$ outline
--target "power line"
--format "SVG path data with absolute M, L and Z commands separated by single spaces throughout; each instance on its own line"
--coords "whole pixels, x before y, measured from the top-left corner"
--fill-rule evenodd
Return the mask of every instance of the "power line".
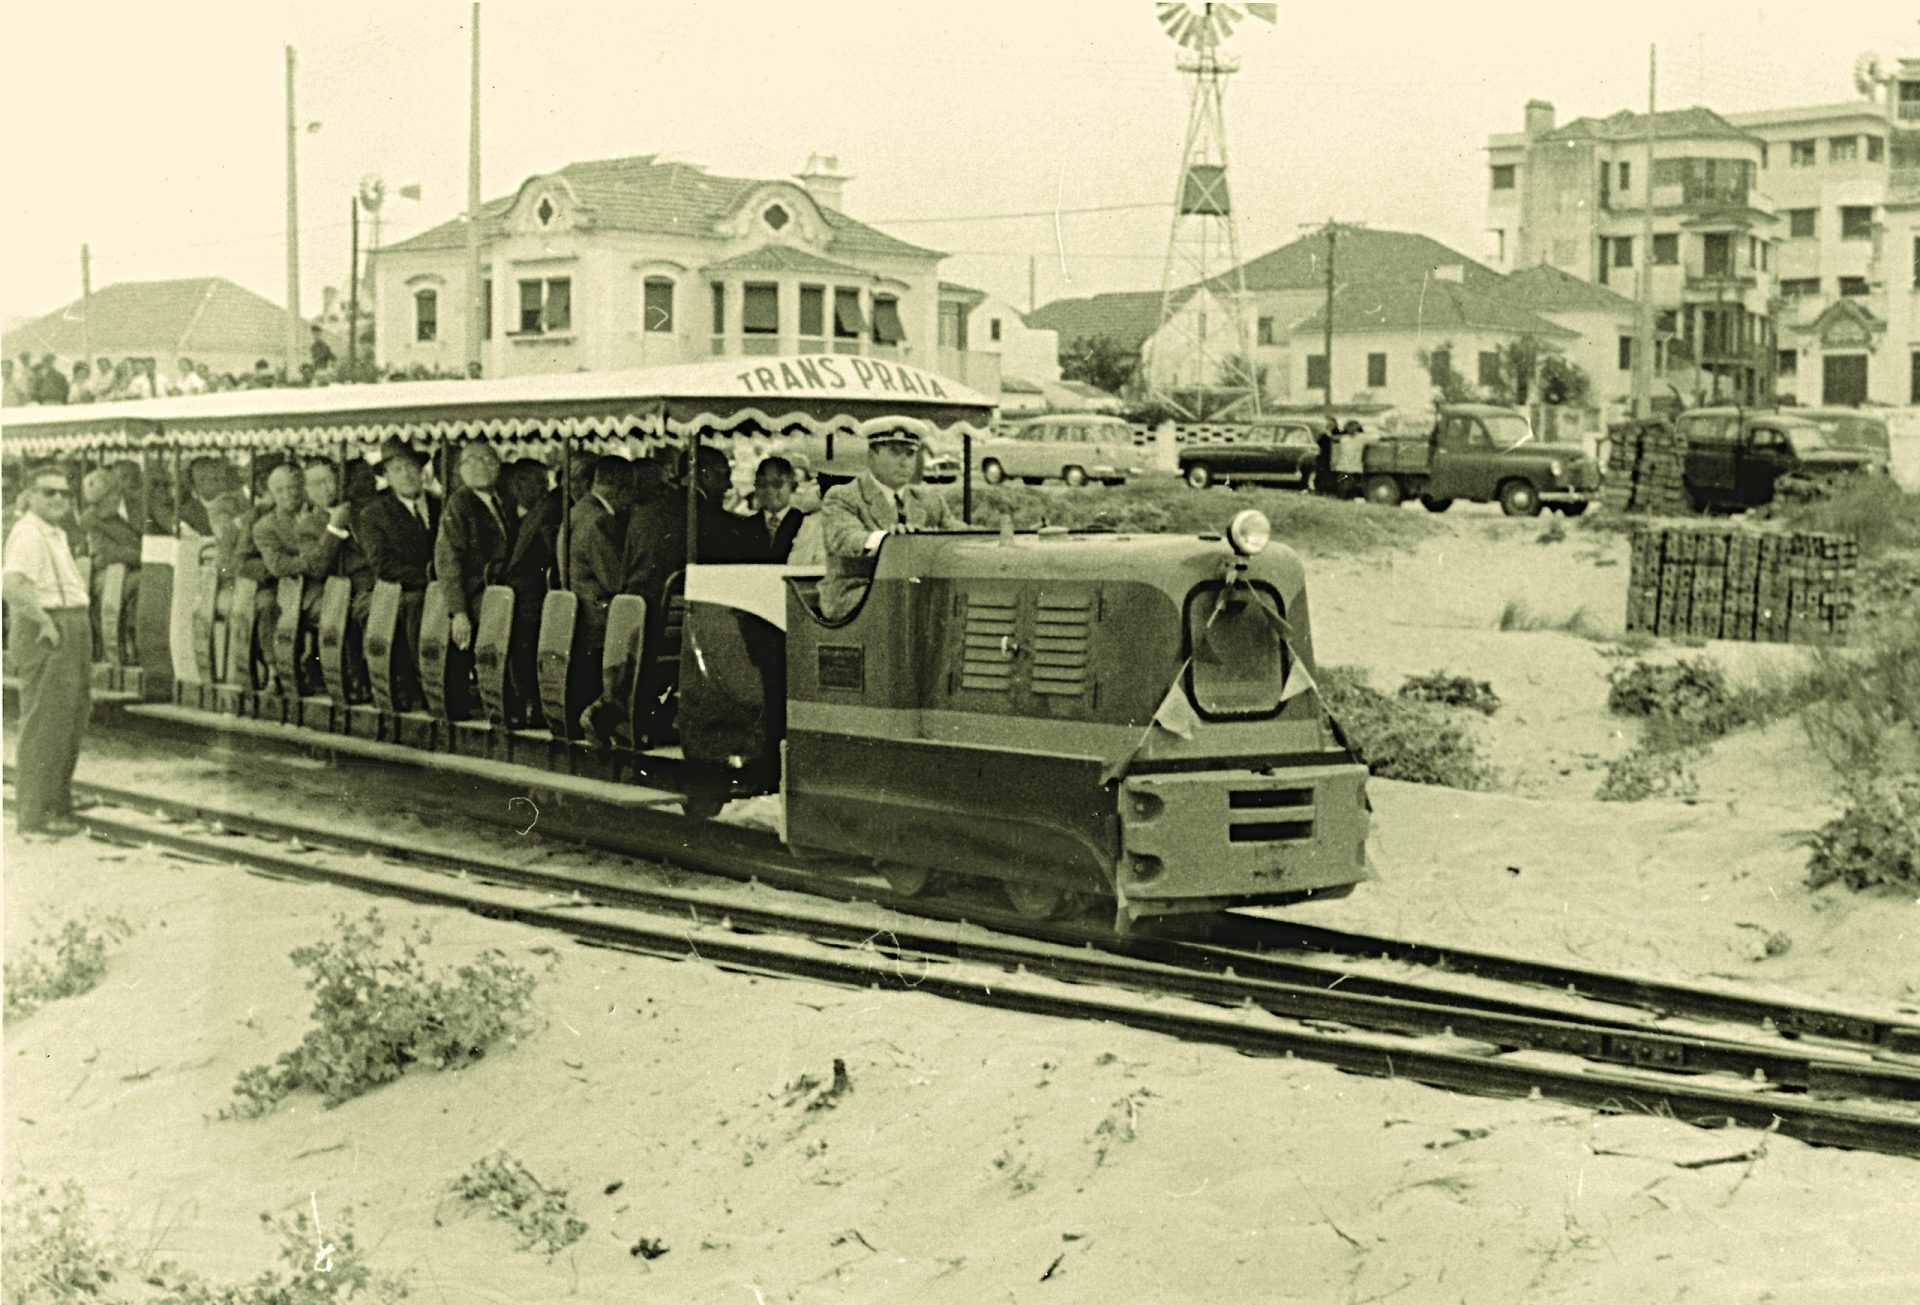
M 860 220 L 871 225 L 883 223 L 891 225 L 926 224 L 949 224 L 969 222 L 1021 219 L 1153 209 L 1164 209 L 1170 206 L 1167 201 L 1154 201 L 1122 204 L 948 217 L 864 218 Z

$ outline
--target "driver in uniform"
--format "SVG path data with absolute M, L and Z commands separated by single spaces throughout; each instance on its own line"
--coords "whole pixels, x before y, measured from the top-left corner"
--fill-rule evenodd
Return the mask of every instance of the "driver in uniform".
M 949 517 L 945 499 L 938 491 L 912 481 L 933 431 L 925 421 L 904 417 L 871 418 L 855 429 L 868 440 L 869 468 L 850 483 L 836 486 L 824 495 L 820 517 L 827 568 L 818 593 L 822 617 L 836 622 L 856 610 L 870 585 L 879 548 L 887 533 L 948 527 Z

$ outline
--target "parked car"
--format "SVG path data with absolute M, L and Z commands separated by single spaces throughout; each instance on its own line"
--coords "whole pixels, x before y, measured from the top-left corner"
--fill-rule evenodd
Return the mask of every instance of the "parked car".
M 1883 418 L 1852 409 L 1811 408 L 1797 410 L 1793 415 L 1804 417 L 1818 424 L 1833 449 L 1867 452 L 1885 466 L 1891 465 L 1891 442 L 1888 424 Z
M 1684 478 L 1688 499 L 1695 511 L 1738 511 L 1771 504 L 1783 479 L 1817 484 L 1874 469 L 1885 470 L 1885 459 L 1874 451 L 1836 447 L 1815 416 L 1721 407 L 1690 410 L 1679 417 L 1676 426 L 1686 445 Z
M 1283 481 L 1305 486 L 1310 476 L 1317 456 L 1316 429 L 1308 420 L 1286 420 L 1256 422 L 1236 427 L 1219 427 L 1187 432 L 1178 448 L 1179 472 L 1190 486 L 1201 489 L 1217 481 Z
M 1032 483 L 1058 478 L 1073 487 L 1093 480 L 1117 484 L 1146 470 L 1151 464 L 1151 448 L 1136 442 L 1134 428 L 1120 418 L 1087 414 L 1042 416 L 1012 423 L 995 436 L 974 443 L 975 466 L 984 482 L 995 485 L 1010 477 Z
M 1376 505 L 1392 506 L 1415 496 L 1431 511 L 1444 511 L 1456 500 L 1499 503 L 1506 516 L 1535 516 L 1546 506 L 1571 517 L 1581 514 L 1598 494 L 1600 476 L 1597 462 L 1580 446 L 1536 441 L 1526 416 L 1518 409 L 1482 404 L 1441 405 L 1433 431 L 1425 437 L 1362 438 L 1355 458 L 1354 435 L 1342 436 L 1334 455 L 1336 493 L 1362 496 Z

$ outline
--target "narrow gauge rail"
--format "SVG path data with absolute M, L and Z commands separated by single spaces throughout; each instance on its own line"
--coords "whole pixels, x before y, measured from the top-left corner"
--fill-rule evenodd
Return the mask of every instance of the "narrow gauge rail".
M 1861 1100 L 1920 1100 L 1920 1072 L 1740 1042 L 1640 1033 L 1572 1020 L 1509 1016 L 1317 990 L 1082 953 L 1024 940 L 965 942 L 708 900 L 681 892 L 610 885 L 435 853 L 424 856 L 368 838 L 248 819 L 250 838 L 186 831 L 162 822 L 187 818 L 186 805 L 141 795 L 114 795 L 157 811 L 155 819 L 88 812 L 82 816 L 101 837 L 163 847 L 276 875 L 331 883 L 560 930 L 587 941 L 660 955 L 693 956 L 729 967 L 865 986 L 880 983 L 1035 1013 L 1107 1020 L 1261 1054 L 1283 1054 L 1485 1095 L 1536 1093 L 1606 1110 L 1662 1110 L 1686 1120 L 1768 1127 L 1817 1143 L 1920 1157 L 1920 1114 L 1867 1108 Z M 1161 1004 L 1037 991 L 1024 982 L 984 981 L 939 972 L 940 961 L 963 961 L 1057 979 L 1221 1006 L 1251 1006 L 1288 1019 L 1341 1022 L 1348 1030 L 1278 1029 L 1216 1014 L 1180 1013 Z M 330 845 L 360 853 L 379 851 L 460 873 L 463 879 L 290 855 L 265 841 L 292 836 L 314 851 Z M 668 918 L 662 926 L 582 917 L 570 909 L 526 906 L 503 898 L 498 886 L 569 895 L 569 904 L 639 908 Z M 1503 1050 L 1526 1046 L 1631 1064 L 1625 1072 L 1588 1065 L 1574 1069 L 1455 1048 L 1459 1037 Z M 840 945 L 836 955 L 798 954 L 781 938 L 748 939 L 755 931 Z M 1443 1037 L 1426 1041 L 1386 1037 L 1362 1029 Z M 848 944 L 862 949 L 857 960 L 844 955 Z M 689 935 L 689 923 L 716 927 Z M 1814 1100 L 1844 1094 L 1855 1101 Z

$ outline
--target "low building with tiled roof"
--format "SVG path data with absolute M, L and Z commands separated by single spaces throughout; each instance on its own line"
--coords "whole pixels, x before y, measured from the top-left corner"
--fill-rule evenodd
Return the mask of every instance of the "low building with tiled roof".
M 120 282 L 8 330 L 3 346 L 9 358 L 28 351 L 36 358 L 52 353 L 69 371 L 71 362 L 86 358 L 91 364 L 104 356 L 117 363 L 123 358 L 152 359 L 162 377 L 172 377 L 182 356 L 207 365 L 215 373 L 248 374 L 263 357 L 276 367 L 286 359 L 290 316 L 283 307 L 224 278 L 206 277 L 150 282 Z M 303 323 L 298 333 L 304 350 L 309 328 Z M 330 340 L 337 354 L 344 342 Z
M 994 361 L 941 343 L 944 316 L 970 307 L 962 296 L 949 305 L 937 273 L 943 254 L 899 239 L 848 216 L 838 205 L 842 177 L 812 166 L 800 180 L 725 177 L 693 164 L 645 156 L 575 163 L 525 180 L 512 195 L 484 203 L 479 218 L 482 270 L 478 314 L 483 372 L 492 375 L 628 368 L 734 354 L 829 352 L 901 358 L 992 392 L 997 384 Z M 378 358 L 383 366 L 461 369 L 467 357 L 465 220 L 454 220 L 379 250 L 375 262 Z

